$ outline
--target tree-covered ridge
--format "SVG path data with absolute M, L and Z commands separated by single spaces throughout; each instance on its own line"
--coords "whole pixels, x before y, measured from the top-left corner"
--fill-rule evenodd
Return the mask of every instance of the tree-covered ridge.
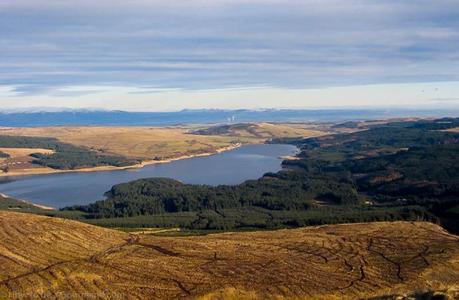
M 129 217 L 82 219 L 86 222 L 96 225 L 107 227 L 135 228 L 144 227 L 165 227 L 182 228 L 196 230 L 218 230 L 263 229 L 288 228 L 329 224 L 365 222 L 407 220 L 414 221 L 418 220 L 435 221 L 439 220 L 420 206 L 340 206 L 327 206 L 304 210 L 270 210 L 257 207 L 248 207 L 214 210 L 208 210 L 147 215 Z M 58 215 L 62 217 L 72 217 L 72 214 L 78 214 L 78 211 L 65 211 L 66 215 Z
M 76 169 L 86 167 L 91 167 L 108 165 L 113 166 L 126 166 L 133 165 L 139 162 L 138 160 L 126 158 L 126 157 L 112 155 L 102 154 L 87 148 L 80 147 L 61 142 L 55 138 L 37 137 L 11 136 L 0 136 L 0 147 L 11 148 L 36 148 L 49 149 L 55 152 L 51 154 L 36 153 L 31 155 L 36 159 L 32 161 L 34 163 L 56 169 Z
M 344 221 L 392 220 L 401 219 L 408 220 L 425 219 L 445 222 L 453 231 L 459 228 L 452 217 L 459 203 L 459 134 L 441 130 L 458 127 L 459 119 L 443 119 L 438 121 L 400 122 L 371 127 L 366 130 L 348 134 L 341 134 L 302 140 L 290 141 L 302 148 L 297 160 L 283 161 L 287 169 L 276 173 L 269 173 L 257 180 L 253 180 L 234 186 L 220 186 L 190 185 L 163 178 L 144 179 L 114 186 L 108 194 L 108 199 L 86 206 L 72 207 L 73 210 L 82 211 L 90 218 L 129 218 L 140 225 L 154 224 L 160 226 L 169 224 L 164 216 L 192 212 L 184 226 L 195 228 L 279 227 L 329 223 Z
M 73 209 L 83 210 L 95 217 L 124 217 L 142 215 L 190 211 L 211 210 L 216 211 L 231 208 L 256 207 L 265 209 L 282 211 L 289 210 L 307 210 L 311 204 L 311 199 L 318 198 L 338 204 L 356 204 L 359 200 L 357 193 L 348 182 L 323 181 L 320 177 L 307 178 L 303 175 L 293 174 L 295 178 L 287 177 L 286 173 L 268 175 L 258 180 L 250 181 L 234 186 L 227 186 L 223 185 L 215 187 L 203 185 L 195 185 L 183 184 L 172 179 L 162 178 L 142 179 L 127 183 L 116 185 L 107 194 L 109 199 L 96 202 L 87 206 L 78 206 Z M 298 179 L 297 175 L 303 177 Z
M 457 144 L 459 141 L 459 134 L 452 132 L 446 132 L 442 130 L 458 127 L 459 123 L 458 119 L 443 119 L 436 121 L 399 122 L 370 127 L 366 130 L 348 134 L 340 134 L 302 140 L 288 141 L 298 145 L 304 150 L 302 154 L 311 157 L 317 158 L 317 155 L 335 154 L 342 159 L 348 159 L 371 156 L 375 154 L 396 152 L 401 149 L 411 147 L 421 147 L 448 144 Z M 283 140 L 277 140 L 278 143 Z

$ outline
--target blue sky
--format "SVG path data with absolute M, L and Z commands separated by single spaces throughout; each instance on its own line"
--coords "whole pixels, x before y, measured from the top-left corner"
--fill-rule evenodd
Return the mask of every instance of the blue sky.
M 135 110 L 174 110 L 186 108 L 290 108 L 408 106 L 459 106 L 459 0 L 428 1 L 420 0 L 395 1 L 317 0 L 313 1 L 229 0 L 197 1 L 91 0 L 1 0 L 0 5 L 0 102 L 4 108 L 23 107 L 80 107 Z

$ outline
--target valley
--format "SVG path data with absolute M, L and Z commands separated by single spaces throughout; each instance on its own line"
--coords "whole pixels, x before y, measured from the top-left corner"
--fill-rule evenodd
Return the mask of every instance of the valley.
M 457 196 L 458 180 L 458 134 L 450 129 L 458 126 L 459 118 L 382 121 L 320 125 L 320 133 L 310 131 L 300 138 L 297 126 L 289 133 L 266 134 L 267 125 L 221 125 L 187 132 L 183 135 L 228 139 L 243 143 L 273 143 L 265 145 L 247 145 L 232 151 L 244 151 L 244 147 L 273 146 L 301 149 L 297 156 L 287 155 L 282 163 L 283 169 L 276 172 L 266 172 L 260 178 L 229 185 L 190 184 L 168 178 L 141 178 L 113 185 L 103 200 L 51 210 L 2 195 L 0 201 L 0 262 L 4 267 L 0 273 L 0 298 L 60 298 L 133 299 L 137 298 L 186 299 L 396 299 L 400 297 L 441 297 L 454 300 L 459 294 L 459 252 Z M 31 143 L 53 152 L 34 156 L 42 159 L 63 151 L 75 151 L 88 161 L 96 163 L 107 161 L 86 146 L 66 143 L 57 138 L 31 137 L 3 135 L 2 140 L 17 148 L 27 152 Z M 113 153 L 110 162 L 121 164 L 132 158 Z M 260 161 L 260 154 L 243 153 L 243 157 Z M 236 170 L 253 169 L 247 160 Z M 2 152 L 11 157 L 15 151 L 3 146 Z M 192 166 L 193 173 L 200 173 Z
M 459 300 L 459 1 L 455 1 L 233 0 L 175 1 L 115 0 L 0 0 L 0 300 L 266 300 Z

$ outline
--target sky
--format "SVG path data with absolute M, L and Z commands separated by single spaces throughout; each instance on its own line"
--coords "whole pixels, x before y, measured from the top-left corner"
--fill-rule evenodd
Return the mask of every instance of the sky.
M 408 0 L 404 1 L 366 0 L 206 0 L 183 1 L 129 0 L 0 0 L 0 109 L 43 107 L 50 108 L 85 108 L 118 109 L 133 111 L 171 111 L 183 109 L 218 108 L 351 108 L 386 107 L 459 108 L 459 0 Z

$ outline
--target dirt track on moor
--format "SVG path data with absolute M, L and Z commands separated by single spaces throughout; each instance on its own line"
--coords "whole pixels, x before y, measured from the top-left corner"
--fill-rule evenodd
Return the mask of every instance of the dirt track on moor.
M 272 298 L 276 297 L 293 298 L 361 298 L 391 294 L 401 294 L 426 288 L 435 290 L 459 288 L 459 238 L 449 234 L 437 225 L 421 222 L 402 222 L 338 225 L 274 231 L 214 234 L 205 236 L 183 237 L 164 237 L 141 234 L 129 234 L 72 221 L 10 212 L 0 212 L 0 298 L 124 299 L 229 298 Z

